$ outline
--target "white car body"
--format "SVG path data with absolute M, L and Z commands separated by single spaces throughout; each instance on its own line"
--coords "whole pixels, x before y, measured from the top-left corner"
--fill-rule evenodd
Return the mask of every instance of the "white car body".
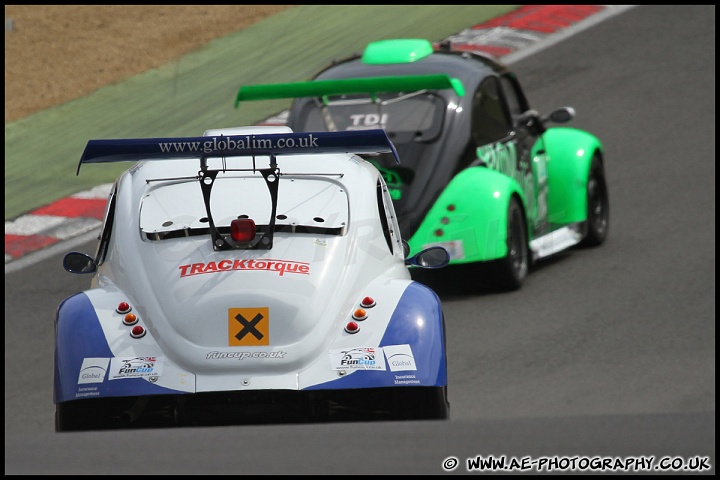
M 391 418 L 448 418 L 445 342 L 441 302 L 431 289 L 411 280 L 403 243 L 387 188 L 376 167 L 353 153 L 394 150 L 382 131 L 359 133 L 350 138 L 344 133 L 296 134 L 286 127 L 246 127 L 208 131 L 203 138 L 91 141 L 80 163 L 141 160 L 117 180 L 111 193 L 96 257 L 77 269 L 71 265 L 82 254 L 70 253 L 65 263 L 68 271 L 93 274 L 89 290 L 64 300 L 56 316 L 55 404 L 57 430 L 204 424 L 207 405 L 232 405 L 211 421 L 223 425 L 252 415 L 249 405 L 283 402 L 323 406 L 322 420 L 332 419 L 332 406 L 343 402 L 328 392 L 367 397 L 374 411 L 384 411 Z M 258 229 L 252 241 L 236 241 L 227 228 L 239 217 L 253 219 Z M 148 141 L 162 147 L 163 155 L 154 156 L 145 148 Z M 203 149 L 205 157 L 185 152 L 191 146 Z M 409 407 L 415 397 L 424 408 Z M 277 147 L 292 144 L 307 146 L 296 148 Z M 409 405 L 397 407 L 398 398 Z

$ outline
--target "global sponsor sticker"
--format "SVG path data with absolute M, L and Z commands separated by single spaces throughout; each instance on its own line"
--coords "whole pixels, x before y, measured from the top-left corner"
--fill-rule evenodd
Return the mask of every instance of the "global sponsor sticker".
M 77 384 L 100 383 L 104 382 L 110 359 L 108 358 L 84 358 L 80 370 Z
M 134 357 L 116 357 L 111 359 L 109 380 L 132 378 L 143 378 L 156 376 L 160 376 L 162 373 L 163 358 L 152 356 L 136 356 Z
M 376 347 L 360 347 L 351 349 L 339 350 L 333 350 L 329 351 L 331 364 L 333 370 L 370 370 L 385 371 L 386 367 L 382 348 Z
M 413 353 L 409 344 L 403 344 L 401 345 L 385 346 L 383 349 L 391 372 L 392 371 L 416 371 L 417 369 Z

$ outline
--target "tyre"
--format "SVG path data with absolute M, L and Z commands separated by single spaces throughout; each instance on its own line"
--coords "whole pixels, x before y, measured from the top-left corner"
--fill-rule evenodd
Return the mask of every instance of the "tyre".
M 580 244 L 581 247 L 593 247 L 601 245 L 607 237 L 609 225 L 609 203 L 607 185 L 602 164 L 597 153 L 592 160 L 587 186 L 587 219 L 584 226 L 584 237 Z
M 512 197 L 508 206 L 507 221 L 507 253 L 505 257 L 499 260 L 492 262 L 488 279 L 490 284 L 495 288 L 504 291 L 511 291 L 519 289 L 528 273 L 530 262 L 528 242 L 527 226 L 524 211 L 516 197 Z
M 441 387 L 395 387 L 392 391 L 395 407 L 395 420 L 448 420 L 450 416 L 450 410 L 447 395 L 447 386 Z
M 108 423 L 107 421 L 110 416 L 110 412 L 107 401 L 100 402 L 94 400 L 80 400 L 56 404 L 55 421 L 55 431 L 58 432 L 90 430 L 98 430 L 108 428 Z
M 55 432 L 141 428 L 161 428 L 173 426 L 175 421 L 168 403 L 172 396 L 159 396 L 152 398 L 142 397 L 121 397 L 95 398 L 75 400 L 56 404 L 55 421 Z

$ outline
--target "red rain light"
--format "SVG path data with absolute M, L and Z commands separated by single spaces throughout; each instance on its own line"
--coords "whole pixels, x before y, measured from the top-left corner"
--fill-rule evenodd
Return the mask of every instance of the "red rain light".
M 365 296 L 361 302 L 361 306 L 364 308 L 370 308 L 375 307 L 376 303 L 372 297 L 368 296 Z
M 129 313 L 124 317 L 123 322 L 126 325 L 133 325 L 138 322 L 137 316 L 131 313 Z
M 138 325 L 134 327 L 133 327 L 130 333 L 130 335 L 134 338 L 139 338 L 143 337 L 146 333 L 146 331 L 142 326 Z
M 231 223 L 230 227 L 231 229 L 231 238 L 236 242 L 250 242 L 255 238 L 256 230 L 256 226 L 254 220 L 242 218 L 244 219 L 234 219 Z
M 357 320 L 361 321 L 367 318 L 367 314 L 365 310 L 361 308 L 358 308 L 352 315 L 355 320 Z
M 433 232 L 435 236 L 439 237 L 443 236 L 443 230 L 441 229 L 437 229 Z
M 350 321 L 345 327 L 345 331 L 348 333 L 353 334 L 358 332 L 360 327 L 359 327 L 358 323 L 354 322 L 355 321 Z
M 453 212 L 451 211 L 455 211 L 456 207 L 454 204 L 451 204 L 447 206 L 447 210 Z
M 131 311 L 131 309 L 130 305 L 126 302 L 120 302 L 117 308 L 116 309 L 117 312 L 123 314 L 127 313 Z

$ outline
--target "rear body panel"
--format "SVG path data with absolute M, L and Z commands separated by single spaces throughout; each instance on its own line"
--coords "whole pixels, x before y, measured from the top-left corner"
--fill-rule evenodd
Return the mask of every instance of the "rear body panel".
M 246 393 L 297 392 L 421 387 L 444 390 L 448 384 L 442 304 L 433 290 L 411 279 L 390 194 L 378 169 L 352 151 L 395 154 L 383 132 L 295 134 L 284 129 L 258 127 L 251 130 L 211 130 L 203 138 L 91 141 L 80 164 L 142 160 L 117 179 L 110 196 L 108 211 L 95 260 L 79 271 L 93 271 L 89 289 L 63 301 L 56 313 L 54 400 L 57 405 L 92 400 L 168 398 L 176 411 L 182 408 L 179 398 L 207 399 L 210 394 L 239 395 Z M 237 240 L 233 228 L 237 220 L 252 221 L 255 240 Z M 79 421 L 83 410 L 60 409 L 58 426 Z M 205 146 L 210 150 L 205 157 L 196 152 Z

